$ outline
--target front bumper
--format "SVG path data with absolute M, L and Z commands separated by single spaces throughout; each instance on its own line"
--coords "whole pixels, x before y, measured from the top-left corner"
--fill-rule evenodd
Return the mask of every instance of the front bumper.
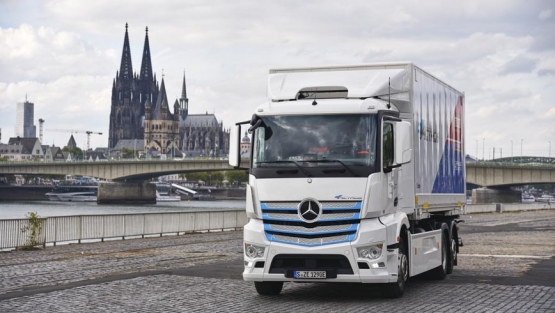
M 361 220 L 356 240 L 350 242 L 310 247 L 268 241 L 264 233 L 264 227 L 261 220 L 252 219 L 244 228 L 244 241 L 253 244 L 265 247 L 264 256 L 259 258 L 250 258 L 245 255 L 245 266 L 243 274 L 244 281 L 270 281 L 335 282 L 380 283 L 397 282 L 397 255 L 398 249 L 387 250 L 386 233 L 386 228 L 375 219 Z M 337 274 L 337 278 L 315 279 L 297 279 L 288 277 L 283 273 L 270 273 L 274 259 L 284 255 L 288 256 L 303 255 L 308 255 L 316 257 L 323 256 L 342 256 L 347 259 L 353 274 Z M 381 256 L 374 260 L 358 257 L 356 248 L 375 243 L 384 243 Z M 381 262 L 384 267 L 372 268 Z M 294 267 L 286 270 L 302 270 Z

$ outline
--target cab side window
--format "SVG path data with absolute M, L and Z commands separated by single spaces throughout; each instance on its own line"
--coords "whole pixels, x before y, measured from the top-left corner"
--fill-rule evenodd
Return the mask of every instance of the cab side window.
M 393 131 L 393 125 L 390 123 L 384 123 L 382 132 L 383 136 L 382 140 L 383 162 L 382 161 L 383 167 L 388 167 L 393 165 L 394 159 L 394 154 Z

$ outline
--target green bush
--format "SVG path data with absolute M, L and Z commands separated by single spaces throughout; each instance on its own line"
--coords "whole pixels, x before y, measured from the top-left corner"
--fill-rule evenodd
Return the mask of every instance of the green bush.
M 22 232 L 27 234 L 27 240 L 25 244 L 21 249 L 28 249 L 33 250 L 36 246 L 44 244 L 41 239 L 42 230 L 44 219 L 40 218 L 40 216 L 35 212 L 30 212 L 25 216 L 29 219 L 27 225 L 22 227 L 21 230 Z

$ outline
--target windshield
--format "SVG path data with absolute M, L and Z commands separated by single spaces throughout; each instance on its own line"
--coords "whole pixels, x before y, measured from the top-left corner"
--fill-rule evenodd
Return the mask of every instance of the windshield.
M 262 126 L 256 129 L 254 134 L 253 159 L 252 170 L 262 168 L 291 167 L 297 173 L 308 176 L 326 174 L 322 169 L 337 168 L 339 173 L 343 173 L 347 176 L 366 176 L 373 171 L 375 166 L 377 129 L 377 115 L 364 115 L 358 114 L 356 115 L 285 116 L 262 117 Z

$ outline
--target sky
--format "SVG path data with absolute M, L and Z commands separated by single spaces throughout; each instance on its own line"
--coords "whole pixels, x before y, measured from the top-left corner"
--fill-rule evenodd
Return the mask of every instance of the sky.
M 256 107 L 266 101 L 267 76 L 269 68 L 349 65 L 379 62 L 410 61 L 465 93 L 466 105 L 465 153 L 487 159 L 501 156 L 555 156 L 555 0 L 517 0 L 344 1 L 269 1 L 265 0 L 203 1 L 178 0 L 150 1 L 0 0 L 0 126 L 4 143 L 15 134 L 16 103 L 27 100 L 35 104 L 35 123 L 38 137 L 38 118 L 45 119 L 43 144 L 65 146 L 71 133 L 51 131 L 57 129 L 103 132 L 91 135 L 91 147 L 107 147 L 112 83 L 120 64 L 126 23 L 129 23 L 129 34 L 134 72 L 139 72 L 146 27 L 148 26 L 153 69 L 159 79 L 163 73 L 170 104 L 181 96 L 182 74 L 186 73 L 190 114 L 214 113 L 227 129 L 238 121 L 249 120 Z M 86 133 L 75 133 L 78 146 L 86 147 Z

